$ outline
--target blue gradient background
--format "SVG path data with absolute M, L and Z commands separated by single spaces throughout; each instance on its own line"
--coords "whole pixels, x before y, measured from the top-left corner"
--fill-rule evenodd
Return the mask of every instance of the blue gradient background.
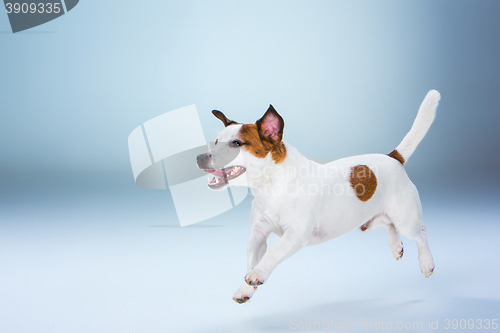
M 373 321 L 422 321 L 425 325 L 429 320 L 498 318 L 500 293 L 496 285 L 499 272 L 499 157 L 500 5 L 498 1 L 208 1 L 106 2 L 86 0 L 59 19 L 22 33 L 11 34 L 6 12 L 0 14 L 0 332 L 181 332 L 288 331 L 292 320 L 305 321 L 369 319 Z M 223 127 L 209 112 L 219 108 L 230 118 L 242 122 L 255 122 L 271 103 L 286 120 L 285 139 L 308 157 L 323 162 L 355 154 L 391 151 L 409 130 L 421 101 L 429 89 L 437 89 L 443 94 L 435 124 L 406 167 L 419 189 L 431 247 L 436 261 L 436 273 L 427 281 L 418 270 L 416 246 L 405 239 L 405 258 L 400 262 L 393 261 L 383 229 L 364 234 L 355 232 L 320 246 L 308 248 L 281 265 L 248 305 L 238 306 L 231 299 L 245 273 L 250 199 L 231 211 L 190 228 L 175 228 L 178 222 L 168 191 L 146 191 L 134 185 L 127 148 L 127 136 L 135 127 L 159 114 L 196 103 L 208 141 Z

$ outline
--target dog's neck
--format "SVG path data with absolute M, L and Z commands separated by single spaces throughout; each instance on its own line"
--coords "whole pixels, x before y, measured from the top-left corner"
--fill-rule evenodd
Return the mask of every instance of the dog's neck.
M 311 167 L 311 161 L 303 156 L 299 151 L 289 144 L 284 142 L 287 154 L 284 160 L 278 164 L 272 159 L 271 152 L 265 157 L 266 161 L 263 167 L 255 172 L 250 172 L 249 176 L 248 183 L 253 195 L 256 196 L 262 194 L 265 187 L 284 186 L 300 176 L 299 170 Z

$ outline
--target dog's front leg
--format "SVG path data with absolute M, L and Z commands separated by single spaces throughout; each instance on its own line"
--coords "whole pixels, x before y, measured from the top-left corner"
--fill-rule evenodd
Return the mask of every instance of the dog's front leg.
M 270 230 L 266 230 L 266 228 L 262 228 L 258 226 L 254 226 L 251 228 L 250 235 L 248 244 L 247 255 L 248 267 L 247 271 L 249 271 L 259 263 L 267 249 L 267 239 L 270 233 Z M 244 303 L 250 299 L 253 295 L 258 286 L 250 286 L 244 281 L 233 297 L 233 300 L 239 303 Z
M 277 265 L 284 261 L 307 245 L 308 238 L 304 235 L 308 235 L 307 230 L 295 229 L 290 228 L 285 231 L 283 235 L 270 250 L 266 252 L 258 264 L 249 271 L 245 277 L 245 282 L 250 286 L 255 286 L 263 284 L 268 278 Z

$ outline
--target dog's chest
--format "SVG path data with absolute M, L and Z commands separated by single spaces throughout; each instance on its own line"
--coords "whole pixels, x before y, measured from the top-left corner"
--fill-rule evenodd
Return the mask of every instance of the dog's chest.
M 283 202 L 279 198 L 273 197 L 269 197 L 259 196 L 254 198 L 252 205 L 253 214 L 261 223 L 265 223 L 271 228 L 275 234 L 282 235 L 283 233 L 283 225 L 281 224 L 285 222 L 281 219 L 283 206 Z

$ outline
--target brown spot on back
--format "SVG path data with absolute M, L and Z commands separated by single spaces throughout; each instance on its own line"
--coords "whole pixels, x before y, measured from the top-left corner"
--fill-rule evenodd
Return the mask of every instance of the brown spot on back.
M 240 137 L 244 144 L 242 147 L 253 155 L 259 158 L 265 158 L 271 152 L 273 161 L 277 164 L 283 162 L 286 156 L 286 148 L 282 141 L 277 144 L 273 145 L 267 141 L 263 143 L 258 133 L 257 125 L 253 124 L 246 124 L 241 126 L 240 133 Z
M 396 150 L 393 150 L 392 152 L 387 155 L 395 159 L 401 163 L 403 165 L 405 164 L 405 160 L 403 156 Z
M 369 167 L 365 165 L 359 165 L 351 168 L 350 181 L 351 185 L 355 192 L 357 197 L 364 202 L 368 201 L 374 194 L 376 190 L 377 184 L 377 180 L 375 175 Z

